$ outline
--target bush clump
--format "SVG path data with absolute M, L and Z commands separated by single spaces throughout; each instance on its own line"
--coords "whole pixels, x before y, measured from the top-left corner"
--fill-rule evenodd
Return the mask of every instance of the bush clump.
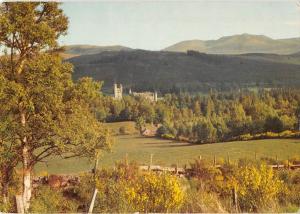
M 115 170 L 109 169 L 104 169 L 98 172 L 96 178 L 96 185 L 99 192 L 95 205 L 94 211 L 99 212 L 174 212 L 178 211 L 182 204 L 184 199 L 184 192 L 177 177 L 169 174 L 159 174 L 151 172 L 143 173 L 138 171 L 137 165 L 133 163 L 128 164 L 120 162 L 122 163 L 118 163 Z M 85 195 L 90 195 L 93 190 L 92 182 L 93 184 L 93 177 L 85 176 L 84 182 L 82 188 L 79 186 L 78 197 L 84 202 L 89 202 L 89 198 Z
M 55 213 L 59 212 L 63 213 L 68 212 L 77 212 L 78 205 L 77 205 L 76 201 L 73 200 L 64 196 L 61 190 L 55 189 L 53 189 L 48 186 L 40 186 L 35 191 L 34 196 L 31 202 L 30 208 L 30 212 L 39 213 Z

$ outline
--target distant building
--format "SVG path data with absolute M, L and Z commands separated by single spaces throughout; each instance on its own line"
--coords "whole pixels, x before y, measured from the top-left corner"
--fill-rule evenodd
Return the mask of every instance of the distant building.
M 144 136 L 152 137 L 157 135 L 156 134 L 157 130 L 155 130 L 145 129 L 142 133 L 143 137 Z
M 158 100 L 157 96 L 157 92 L 132 92 L 130 88 L 129 93 L 129 94 L 134 96 L 135 97 L 141 97 L 145 99 L 147 99 L 152 102 L 156 102 Z
M 157 92 L 147 92 L 149 91 L 143 92 L 132 92 L 131 88 L 130 90 L 129 88 L 129 95 L 136 97 L 140 97 L 148 100 L 152 102 L 156 102 L 158 99 Z M 114 99 L 119 100 L 121 100 L 123 96 L 123 88 L 122 84 L 119 84 L 119 87 L 118 84 L 114 84 Z
M 118 88 L 118 84 L 114 84 L 114 98 L 117 100 L 121 100 L 123 95 L 123 88 L 121 83 L 119 86 Z

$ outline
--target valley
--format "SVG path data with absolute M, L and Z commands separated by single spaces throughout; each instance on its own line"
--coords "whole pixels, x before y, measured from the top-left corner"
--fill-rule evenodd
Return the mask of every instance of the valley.
M 134 130 L 132 134 L 115 136 L 115 141 L 111 152 L 105 152 L 101 158 L 99 164 L 99 168 L 113 167 L 116 162 L 124 160 L 127 153 L 128 161 L 134 161 L 140 165 L 148 165 L 150 161 L 150 155 L 153 154 L 153 165 L 169 166 L 176 165 L 183 166 L 188 165 L 200 156 L 212 163 L 215 155 L 218 163 L 224 163 L 229 157 L 231 161 L 235 162 L 241 158 L 247 158 L 251 160 L 255 160 L 255 154 L 257 159 L 264 158 L 270 158 L 275 159 L 277 155 L 278 160 L 283 161 L 295 157 L 299 157 L 300 151 L 300 139 L 269 139 L 261 140 L 239 141 L 220 143 L 205 144 L 201 145 L 186 143 L 172 140 L 168 140 L 151 137 L 145 137 L 140 135 Z M 54 174 L 76 174 L 82 172 L 86 172 L 92 169 L 94 163 L 84 158 L 77 158 L 62 160 L 58 157 L 48 161 L 46 164 L 40 163 L 35 169 L 37 175 L 45 173 Z M 125 125 L 134 127 L 133 122 L 119 123 L 110 123 L 109 126 L 114 128 L 117 133 L 120 127 Z

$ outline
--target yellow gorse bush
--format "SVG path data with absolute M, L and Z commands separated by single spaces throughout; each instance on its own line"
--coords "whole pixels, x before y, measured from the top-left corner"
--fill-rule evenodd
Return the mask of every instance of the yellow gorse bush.
M 136 211 L 149 212 L 162 212 L 175 211 L 180 208 L 184 198 L 184 194 L 177 178 L 171 175 L 166 174 L 158 175 L 154 173 L 147 173 L 138 177 L 137 181 L 133 182 L 131 187 L 127 188 L 127 192 L 128 200 L 135 206 L 133 206 Z
M 178 211 L 183 203 L 185 195 L 184 196 L 184 191 L 179 180 L 176 176 L 168 174 L 159 174 L 152 172 L 143 173 L 138 171 L 134 165 L 121 164 L 117 165 L 117 170 L 102 170 L 98 175 L 96 179 L 96 185 L 99 191 L 99 199 L 97 203 L 98 205 L 95 209 L 96 212 L 173 212 Z
M 274 201 L 277 195 L 280 191 L 282 183 L 274 174 L 272 169 L 265 165 L 257 166 L 248 166 L 241 168 L 237 172 L 235 176 L 237 184 L 236 189 L 238 194 L 238 198 L 240 205 L 240 207 L 244 210 L 252 211 L 256 211 L 260 208 L 268 207 L 269 204 Z

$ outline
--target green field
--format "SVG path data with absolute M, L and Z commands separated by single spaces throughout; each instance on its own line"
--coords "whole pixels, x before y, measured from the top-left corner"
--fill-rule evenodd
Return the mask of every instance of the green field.
M 169 166 L 173 164 L 183 165 L 188 163 L 199 156 L 212 160 L 214 156 L 225 159 L 229 156 L 231 160 L 235 160 L 239 158 L 246 157 L 254 159 L 256 153 L 257 158 L 264 157 L 274 157 L 277 155 L 279 159 L 283 160 L 295 156 L 300 155 L 300 139 L 272 139 L 266 140 L 240 141 L 221 143 L 198 145 L 191 144 L 162 139 L 142 137 L 138 135 L 123 135 L 119 136 L 116 136 L 116 142 L 113 147 L 111 153 L 104 154 L 100 162 L 99 166 L 113 166 L 116 160 L 124 159 L 127 154 L 129 160 L 134 160 L 141 164 L 148 164 L 150 159 L 150 155 L 153 154 L 153 164 L 165 165 Z M 36 172 L 46 171 L 50 173 L 75 173 L 89 170 L 93 166 L 85 159 L 70 159 L 66 160 L 56 159 L 52 159 L 46 164 L 41 164 L 36 167 Z

